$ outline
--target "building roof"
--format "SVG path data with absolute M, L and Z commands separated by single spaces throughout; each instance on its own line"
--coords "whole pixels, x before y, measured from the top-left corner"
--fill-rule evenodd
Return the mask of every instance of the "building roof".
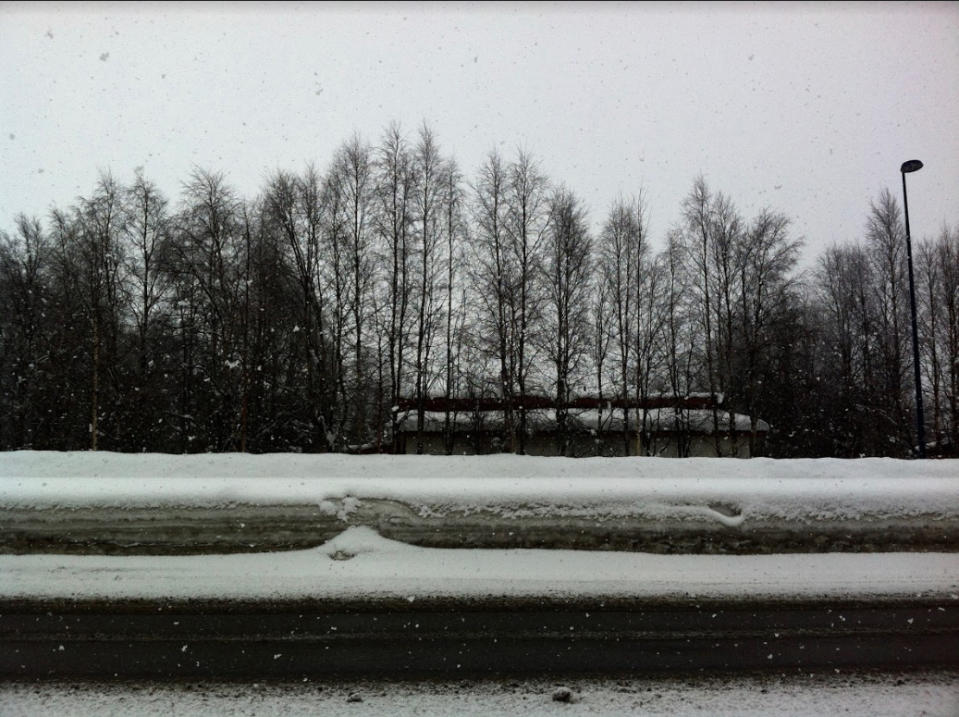
M 692 393 L 678 397 L 672 394 L 653 394 L 638 398 L 602 397 L 583 395 L 571 398 L 567 405 L 571 409 L 645 408 L 649 409 L 660 408 L 709 409 L 715 406 L 721 406 L 724 400 L 724 394 Z M 452 412 L 495 411 L 502 411 L 507 403 L 504 398 L 496 396 L 483 396 L 485 397 L 423 398 L 423 407 L 425 411 L 445 413 L 447 409 Z M 556 398 L 538 395 L 527 395 L 522 397 L 513 397 L 510 403 L 515 410 L 524 406 L 527 410 L 556 408 Z M 418 409 L 416 398 L 400 398 L 397 405 L 399 412 Z

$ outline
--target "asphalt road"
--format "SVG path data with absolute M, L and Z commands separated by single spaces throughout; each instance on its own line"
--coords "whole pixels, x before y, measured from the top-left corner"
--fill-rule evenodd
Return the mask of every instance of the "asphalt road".
M 953 667 L 959 665 L 959 601 L 952 599 L 888 599 L 871 602 L 783 601 L 759 603 L 618 600 L 610 601 L 523 600 L 298 602 L 189 602 L 7 601 L 0 604 L 0 678 L 70 677 L 187 678 L 351 676 L 392 677 L 432 677 L 524 675 L 598 675 L 701 671 L 785 670 L 789 669 Z

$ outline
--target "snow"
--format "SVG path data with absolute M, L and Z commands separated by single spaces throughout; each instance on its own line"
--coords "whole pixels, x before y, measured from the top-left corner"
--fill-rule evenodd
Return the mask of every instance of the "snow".
M 308 505 L 307 519 L 325 530 L 320 547 L 286 552 L 190 556 L 0 555 L 0 596 L 210 598 L 490 596 L 694 596 L 724 598 L 748 596 L 851 596 L 959 593 L 959 552 L 845 554 L 719 555 L 661 555 L 607 551 L 437 548 L 419 547 L 383 537 L 392 520 L 416 520 L 440 531 L 471 521 L 485 527 L 496 516 L 496 530 L 548 524 L 560 533 L 575 522 L 607 525 L 702 526 L 716 531 L 743 530 L 756 525 L 803 532 L 836 527 L 853 534 L 864 525 L 927 528 L 952 537 L 959 526 L 959 461 L 707 459 L 619 458 L 576 459 L 508 456 L 466 457 L 218 454 L 188 455 L 17 452 L 0 455 L 0 517 L 6 531 L 41 517 L 56 529 L 65 512 L 85 510 L 80 519 L 106 525 L 123 523 L 130 511 L 168 516 L 174 523 L 193 509 L 206 508 L 242 523 L 270 508 L 270 521 L 283 527 L 283 516 Z
M 0 454 L 0 508 L 201 506 L 264 505 L 315 505 L 346 512 L 365 500 L 392 500 L 432 515 L 483 510 L 502 515 L 704 517 L 729 526 L 760 519 L 807 521 L 830 519 L 856 520 L 882 516 L 922 516 L 931 520 L 959 518 L 959 460 L 936 461 L 808 459 L 804 460 L 676 458 L 558 458 L 503 455 L 481 456 L 371 456 L 280 454 L 213 454 L 181 455 L 22 451 Z
M 636 714 L 687 717 L 693 715 L 759 717 L 769 715 L 799 715 L 846 714 L 867 717 L 894 717 L 923 714 L 932 717 L 955 717 L 959 712 L 959 673 L 946 670 L 903 673 L 870 671 L 837 674 L 831 670 L 785 675 L 705 676 L 554 679 L 389 681 L 354 680 L 277 682 L 77 682 L 73 681 L 34 683 L 13 681 L 0 684 L 0 702 L 3 714 L 13 717 L 42 714 L 125 715 L 257 715 L 261 717 L 330 714 L 401 717 L 416 715 L 520 715 L 527 717 Z M 580 697 L 577 703 L 556 704 L 551 695 L 565 686 Z
M 959 600 L 959 553 L 894 554 L 681 555 L 563 550 L 436 549 L 419 547 L 383 538 L 369 527 L 352 527 L 315 549 L 284 552 L 194 556 L 0 555 L 0 597 L 146 599 L 401 599 L 519 597 L 578 599 L 637 597 L 664 599 L 729 599 L 799 597 L 820 598 L 934 596 Z
M 959 552 L 835 553 L 756 555 L 665 555 L 611 551 L 429 548 L 386 538 L 369 525 L 369 507 L 390 502 L 447 527 L 455 516 L 505 516 L 520 526 L 536 521 L 640 519 L 646 521 L 705 521 L 723 532 L 761 523 L 816 526 L 890 521 L 955 527 L 959 514 L 959 461 L 706 459 L 357 456 L 325 455 L 199 455 L 189 456 L 19 452 L 0 454 L 0 529 L 8 530 L 18 515 L 79 511 L 104 524 L 121 522 L 133 512 L 179 516 L 199 507 L 240 519 L 270 509 L 277 518 L 306 505 L 321 519 L 340 526 L 340 532 L 315 549 L 202 555 L 0 555 L 0 599 L 403 601 L 515 599 L 601 601 L 622 598 L 686 604 L 696 601 L 937 599 L 940 609 L 959 609 Z M 449 714 L 596 715 L 740 715 L 849 713 L 863 715 L 959 715 L 959 673 L 952 669 L 905 673 L 817 670 L 778 675 L 579 677 L 496 680 L 229 682 L 2 682 L 0 694 L 3 715 L 54 714 L 352 714 L 375 715 Z M 567 689 L 576 698 L 560 705 L 553 697 Z
M 371 525 L 385 536 L 436 547 L 526 547 L 643 549 L 655 552 L 790 552 L 794 550 L 880 550 L 953 549 L 959 541 L 959 461 L 710 459 L 628 458 L 558 458 L 509 456 L 395 456 L 199 454 L 195 455 L 17 452 L 0 455 L 0 540 L 16 553 L 33 544 L 82 546 L 85 541 L 135 550 L 152 543 L 160 553 L 195 544 L 194 552 L 313 547 L 351 526 Z
M 441 456 L 314 454 L 264 454 L 218 453 L 190 454 L 124 453 L 80 451 L 17 451 L 0 453 L 0 478 L 26 477 L 165 478 L 180 477 L 201 478 L 386 477 L 391 479 L 424 477 L 559 478 L 583 477 L 679 479 L 753 477 L 768 479 L 823 478 L 959 478 L 959 460 L 901 460 L 885 458 L 845 459 L 744 459 L 615 457 L 611 458 L 584 458 L 540 457 L 499 454 L 483 456 Z

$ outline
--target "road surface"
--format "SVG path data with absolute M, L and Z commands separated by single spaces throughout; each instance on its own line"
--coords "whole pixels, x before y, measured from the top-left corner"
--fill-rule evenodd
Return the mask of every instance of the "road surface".
M 959 602 L 951 598 L 880 598 L 870 601 L 787 599 L 772 601 L 488 599 L 391 600 L 196 601 L 6 600 L 0 603 L 0 677 L 124 677 L 155 678 L 371 676 L 380 677 L 626 674 L 710 670 L 724 671 L 847 668 L 959 667 Z

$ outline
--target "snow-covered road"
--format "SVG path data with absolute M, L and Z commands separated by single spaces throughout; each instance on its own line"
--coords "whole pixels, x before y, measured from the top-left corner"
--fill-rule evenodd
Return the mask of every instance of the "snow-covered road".
M 188 717 L 231 715 L 257 717 L 347 714 L 358 717 L 403 717 L 415 715 L 520 715 L 526 717 L 643 715 L 677 717 L 700 715 L 747 717 L 837 714 L 865 717 L 900 717 L 910 715 L 953 717 L 959 713 L 959 674 L 954 671 L 895 672 L 881 671 L 851 672 L 830 670 L 783 675 L 712 676 L 695 675 L 667 678 L 565 679 L 386 681 L 355 680 L 278 682 L 47 682 L 40 686 L 32 682 L 0 682 L 0 699 L 5 717 L 25 717 L 44 714 Z M 572 694 L 572 703 L 561 703 L 553 699 L 566 687 Z

